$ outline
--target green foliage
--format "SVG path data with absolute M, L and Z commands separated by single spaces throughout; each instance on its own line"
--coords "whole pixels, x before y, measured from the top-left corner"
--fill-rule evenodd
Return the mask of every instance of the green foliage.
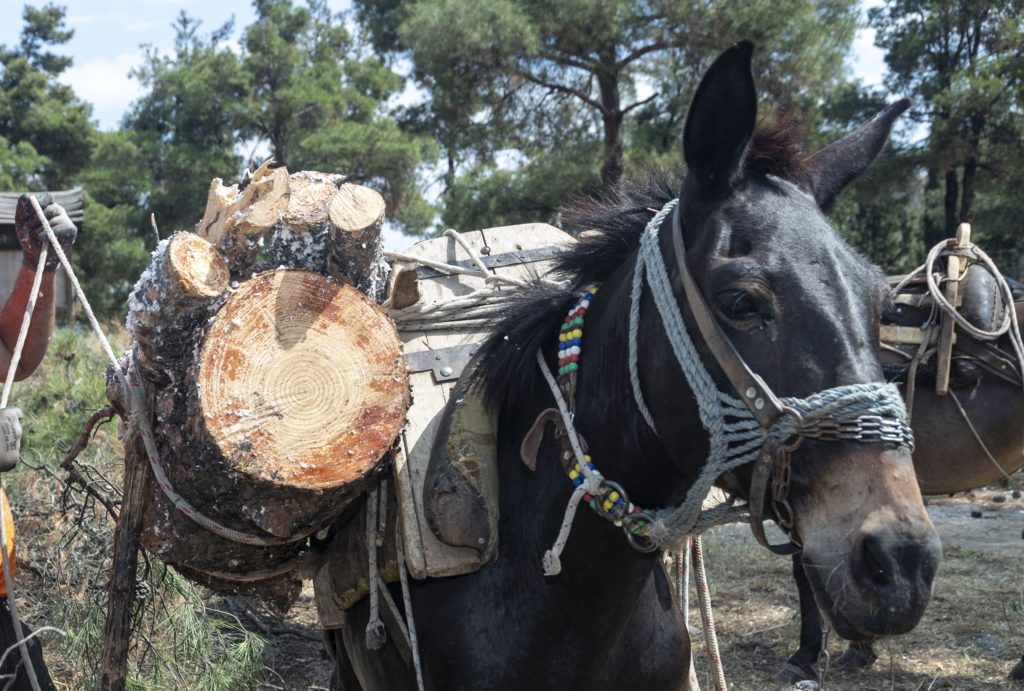
M 1024 210 L 1024 203 L 1006 187 L 1019 177 L 1019 160 L 1024 151 L 1024 60 L 1019 47 L 1024 43 L 1024 4 L 1018 0 L 1003 2 L 963 0 L 892 0 L 870 11 L 870 22 L 877 31 L 876 43 L 885 49 L 890 72 L 887 84 L 894 90 L 917 96 L 916 119 L 929 129 L 923 162 L 928 171 L 930 189 L 942 195 L 931 199 L 942 212 L 938 218 L 926 217 L 924 231 L 926 245 L 952 235 L 958 223 L 976 218 L 995 225 L 980 224 L 978 239 L 1008 238 L 1020 228 L 1002 225 L 1008 219 L 1015 224 Z
M 87 195 L 86 200 L 84 225 L 87 230 L 86 240 L 76 245 L 73 262 L 83 288 L 95 311 L 104 317 L 122 319 L 126 314 L 127 299 L 133 285 L 150 260 L 150 256 L 136 230 L 139 219 L 139 209 L 133 205 L 123 204 L 108 207 L 96 201 L 91 195 Z
M 498 222 L 481 214 L 497 211 L 500 218 L 523 217 L 542 209 L 545 217 L 570 195 L 594 191 L 595 178 L 612 183 L 625 169 L 634 175 L 653 165 L 680 164 L 678 142 L 683 115 L 702 71 L 729 41 L 747 36 L 758 42 L 758 80 L 767 103 L 799 110 L 815 125 L 818 105 L 843 82 L 843 61 L 855 31 L 858 6 L 853 0 L 762 2 L 702 2 L 688 5 L 630 0 L 571 0 L 554 4 L 532 0 L 503 0 L 483 4 L 466 0 L 357 1 L 356 6 L 379 48 L 412 60 L 414 75 L 429 97 L 427 104 L 406 114 L 439 142 L 446 161 L 443 219 L 450 224 L 455 218 L 473 228 Z M 587 176 L 579 167 L 585 162 L 598 167 Z M 528 181 L 528 176 L 555 174 L 553 178 Z M 509 158 L 523 163 L 515 169 L 504 164 Z
M 25 22 L 19 46 L 11 48 L 0 44 L 0 177 L 0 182 L 10 188 L 39 189 L 69 187 L 76 174 L 88 163 L 91 150 L 91 106 L 78 100 L 71 89 L 57 81 L 57 77 L 72 63 L 69 58 L 58 56 L 46 49 L 66 43 L 74 33 L 64 28 L 64 8 L 46 4 L 41 10 L 27 5 L 22 13 Z
M 308 8 L 294 6 L 290 0 L 257 0 L 257 21 L 244 30 L 241 66 L 248 92 L 243 107 L 237 112 L 242 136 L 266 142 L 276 162 L 292 170 L 313 169 L 345 173 L 351 181 L 372 186 L 384 194 L 392 217 L 414 231 L 423 228 L 431 215 L 418 189 L 415 170 L 421 165 L 437 158 L 433 141 L 408 131 L 392 118 L 385 104 L 401 90 L 404 81 L 377 58 L 363 56 L 340 16 L 332 14 L 323 0 L 310 0 Z
M 133 144 L 138 148 L 152 181 L 146 204 L 164 233 L 192 227 L 202 216 L 210 180 L 220 176 L 233 177 L 241 172 L 241 158 L 235 152 L 237 134 L 234 125 L 239 104 L 245 93 L 245 84 L 236 56 L 226 44 L 233 27 L 230 23 L 206 36 L 200 35 L 198 22 L 182 13 L 175 23 L 175 51 L 167 57 L 152 47 L 147 49 L 144 64 L 131 73 L 149 91 L 133 105 L 124 125 L 133 135 Z
M 924 213 L 923 181 L 912 158 L 905 156 L 887 156 L 877 161 L 867 175 L 856 181 L 840 197 L 830 219 L 842 235 L 855 247 L 890 274 L 908 273 L 918 267 L 924 260 L 926 250 L 919 231 Z
M 7 190 L 40 188 L 41 184 L 38 180 L 38 174 L 47 162 L 46 158 L 38 153 L 31 143 L 24 141 L 13 144 L 4 137 L 0 135 L 0 189 Z

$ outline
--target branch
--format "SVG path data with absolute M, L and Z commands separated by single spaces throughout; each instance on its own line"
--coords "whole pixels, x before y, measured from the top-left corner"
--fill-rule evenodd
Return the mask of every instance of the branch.
M 631 111 L 646 104 L 655 99 L 660 94 L 654 93 L 649 97 L 637 102 L 635 102 L 622 110 L 622 114 L 625 115 Z
M 632 52 L 616 63 L 616 67 L 620 69 L 649 53 L 665 49 L 671 47 L 671 42 L 660 40 L 637 49 Z
M 111 517 L 116 521 L 119 514 L 111 501 L 101 493 L 93 488 L 92 483 L 84 477 L 74 462 L 87 446 L 95 428 L 98 424 L 109 422 L 116 413 L 111 405 L 95 411 L 87 421 L 79 438 L 75 445 L 67 454 L 61 464 L 61 468 L 68 473 L 67 486 L 79 485 L 88 494 L 92 496 L 104 506 Z
M 601 103 L 590 97 L 578 89 L 555 83 L 549 82 L 541 78 L 524 71 L 520 73 L 525 80 L 549 89 L 574 96 L 597 110 L 603 114 L 607 114 L 605 109 Z
M 556 49 L 549 51 L 542 51 L 541 58 L 563 66 L 572 67 L 590 72 L 598 68 L 598 63 L 593 60 L 589 60 L 576 56 L 571 56 Z

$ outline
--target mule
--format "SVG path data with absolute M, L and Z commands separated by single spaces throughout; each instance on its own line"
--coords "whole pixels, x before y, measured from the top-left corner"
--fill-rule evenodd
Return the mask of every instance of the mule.
M 500 506 L 498 553 L 494 559 L 472 575 L 412 582 L 410 595 L 427 689 L 683 689 L 689 671 L 689 637 L 657 551 L 627 529 L 628 539 L 598 513 L 581 504 L 560 557 L 560 575 L 544 576 L 542 556 L 565 526 L 567 500 L 576 494 L 562 462 L 565 436 L 543 435 L 531 468 L 521 458 L 521 444 L 554 397 L 535 358 L 540 349 L 546 368 L 553 371 L 560 327 L 585 286 L 600 284 L 587 303 L 582 351 L 574 357 L 574 426 L 586 443 L 595 465 L 640 507 L 679 505 L 700 476 L 710 446 L 695 395 L 678 360 L 649 284 L 640 295 L 635 379 L 629 366 L 631 290 L 642 234 L 660 229 L 655 245 L 663 257 L 685 256 L 685 268 L 667 262 L 669 298 L 685 315 L 688 333 L 698 333 L 693 303 L 683 298 L 686 272 L 710 305 L 711 316 L 764 387 L 795 398 L 842 386 L 878 386 L 883 376 L 875 344 L 883 286 L 882 273 L 842 241 L 824 215 L 841 189 L 875 160 L 905 102 L 890 107 L 866 126 L 804 161 L 788 131 L 755 131 L 757 96 L 751 70 L 752 44 L 743 42 L 724 52 L 705 73 L 691 104 L 683 134 L 685 178 L 656 177 L 643 184 L 624 184 L 571 213 L 578 226 L 596 230 L 557 261 L 574 290 L 539 287 L 523 294 L 483 349 L 476 375 L 498 415 Z M 812 589 L 833 625 L 847 636 L 861 638 L 906 631 L 919 620 L 929 599 L 941 549 L 915 481 L 907 444 L 807 441 L 790 455 L 787 502 L 792 514 L 791 534 L 813 567 Z M 391 634 L 383 648 L 368 651 L 363 637 L 370 606 L 365 600 L 349 610 L 348 626 L 333 633 L 327 642 L 336 666 L 333 689 L 415 689 L 415 675 Z M 738 397 L 704 337 L 696 345 L 718 388 Z M 678 209 L 648 229 L 652 214 L 678 195 Z M 747 485 L 757 474 L 750 462 L 736 473 Z M 765 400 L 759 395 L 747 405 L 760 412 Z M 639 409 L 642 396 L 651 424 Z
M 1019 386 L 982 368 L 974 381 L 952 389 L 954 397 L 936 395 L 934 389 L 925 382 L 915 388 L 912 421 L 916 447 L 913 453 L 914 466 L 923 495 L 947 495 L 993 484 L 1024 467 L 1024 437 L 1021 432 L 1021 422 L 1024 418 L 1024 393 Z M 793 555 L 793 572 L 798 588 L 801 618 L 800 645 L 777 676 L 780 680 L 790 682 L 817 677 L 815 667 L 822 648 L 822 619 L 810 590 L 800 555 Z M 878 658 L 869 640 L 851 643 L 839 663 L 853 667 L 867 667 Z M 1010 673 L 1012 679 L 1024 679 L 1024 658 Z M 1013 353 L 1005 335 L 995 344 L 1006 353 Z M 1018 302 L 1014 305 L 1019 321 L 1024 319 L 1024 303 Z M 979 444 L 979 437 L 992 459 Z

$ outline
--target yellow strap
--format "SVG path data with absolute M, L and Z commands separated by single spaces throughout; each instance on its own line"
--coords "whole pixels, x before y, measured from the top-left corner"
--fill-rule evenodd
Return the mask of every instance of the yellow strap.
M 15 534 L 13 517 L 9 502 L 5 493 L 0 487 L 0 504 L 2 504 L 3 517 L 6 539 L 6 547 L 12 575 L 14 577 L 15 567 Z M 0 596 L 6 596 L 7 592 L 7 588 L 5 579 L 2 570 L 0 570 Z

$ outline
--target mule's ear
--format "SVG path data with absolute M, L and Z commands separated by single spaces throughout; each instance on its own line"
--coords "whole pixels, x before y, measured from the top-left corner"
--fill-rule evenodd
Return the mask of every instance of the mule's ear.
M 818 151 L 805 161 L 808 184 L 820 208 L 827 213 L 831 211 L 837 196 L 845 186 L 862 173 L 875 159 L 887 141 L 894 122 L 911 104 L 910 99 L 903 99 L 888 106 L 873 119 L 858 129 Z
M 684 155 L 688 171 L 692 173 L 702 195 L 713 193 L 729 185 L 739 177 L 747 144 L 755 128 L 757 108 L 756 91 L 751 70 L 752 43 L 744 41 L 734 45 L 718 57 L 701 80 L 686 117 L 683 138 Z

